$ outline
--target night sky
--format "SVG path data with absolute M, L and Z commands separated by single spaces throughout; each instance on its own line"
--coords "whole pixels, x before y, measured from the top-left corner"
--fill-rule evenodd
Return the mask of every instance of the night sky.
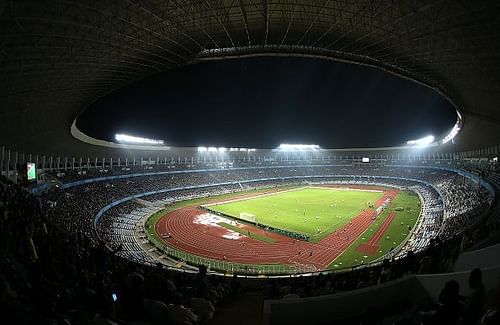
M 402 145 L 408 140 L 422 137 L 431 134 L 439 136 L 450 130 L 456 120 L 454 109 L 447 101 L 431 90 L 415 83 L 372 68 L 325 60 L 287 57 L 261 57 L 244 59 L 209 61 L 165 72 L 139 81 L 103 97 L 86 110 L 77 120 L 78 127 L 85 133 L 97 138 L 113 141 L 115 132 L 164 140 L 167 146 L 216 146 L 262 148 L 275 148 L 281 143 L 319 144 L 322 148 L 372 147 Z

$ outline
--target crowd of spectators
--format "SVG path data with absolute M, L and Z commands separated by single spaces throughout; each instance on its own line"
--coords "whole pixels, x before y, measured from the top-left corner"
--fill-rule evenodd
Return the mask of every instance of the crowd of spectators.
M 189 159 L 188 161 L 169 160 L 160 159 L 157 164 L 155 159 L 151 164 L 149 160 L 141 164 L 137 159 L 135 166 L 132 159 L 126 163 L 122 160 L 119 166 L 116 159 L 112 167 L 108 164 L 104 166 L 101 164 L 84 165 L 80 168 L 72 168 L 72 166 L 65 168 L 47 169 L 47 174 L 52 178 L 60 181 L 64 183 L 69 183 L 93 178 L 128 175 L 135 174 L 144 174 L 178 172 L 194 170 L 212 170 L 242 168 L 284 166 L 291 167 L 312 165 L 310 166 L 332 165 L 338 166 L 352 164 L 347 160 L 323 160 L 319 159 L 315 160 L 283 161 L 258 161 L 260 160 L 232 161 L 228 160 L 224 161 L 203 162 Z
M 0 217 L 1 242 L 0 251 L 0 301 L 3 310 L 1 318 L 11 324 L 192 324 L 203 324 L 213 317 L 216 306 L 232 295 L 237 284 L 220 277 L 208 277 L 206 268 L 202 266 L 197 274 L 170 272 L 159 267 L 152 267 L 130 262 L 118 257 L 101 242 L 96 244 L 81 233 L 72 233 L 59 228 L 51 222 L 40 208 L 40 202 L 22 188 L 2 178 L 0 182 Z
M 350 167 L 356 164 L 356 160 L 352 157 L 300 157 L 300 159 L 296 157 L 273 157 L 250 157 L 217 159 L 201 158 L 174 158 L 159 157 L 151 159 L 122 159 L 106 160 L 104 165 L 102 159 L 96 161 L 83 161 L 81 167 L 78 162 L 73 167 L 72 163 L 58 165 L 47 165 L 46 172 L 50 177 L 66 183 L 93 178 L 137 174 L 208 169 L 248 168 L 257 167 L 268 167 L 285 166 L 289 167 L 314 166 L 334 166 L 338 167 L 345 166 Z M 420 166 L 433 167 L 448 167 L 475 171 L 465 161 L 459 160 L 434 159 L 428 160 L 403 158 L 399 159 L 384 159 L 380 157 L 380 163 L 386 165 L 416 167 Z M 376 165 L 378 160 L 374 160 Z
M 467 184 L 467 181 L 462 178 L 456 176 L 437 184 L 443 195 L 446 209 L 445 220 L 440 233 L 444 236 L 448 236 L 467 229 L 475 223 L 477 223 L 479 218 L 475 218 L 486 212 L 492 206 L 493 198 L 487 191 L 475 184 Z
M 213 169 L 209 171 L 192 170 L 179 173 L 169 173 L 103 181 L 75 187 L 59 192 L 59 200 L 52 201 L 50 215 L 58 216 L 58 207 L 65 211 L 77 211 L 80 215 L 76 218 L 79 223 L 86 222 L 87 235 L 93 233 L 93 218 L 100 208 L 113 201 L 126 196 L 154 190 L 170 189 L 171 191 L 143 197 L 146 201 L 164 203 L 266 186 L 274 186 L 294 181 L 311 183 L 318 182 L 355 183 L 368 185 L 383 181 L 381 185 L 387 185 L 409 189 L 420 194 L 423 199 L 423 206 L 420 222 L 412 232 L 412 236 L 401 249 L 400 257 L 409 251 L 418 252 L 426 247 L 431 239 L 441 234 L 441 238 L 447 238 L 462 230 L 449 226 L 456 224 L 459 219 L 472 220 L 477 213 L 488 206 L 488 198 L 484 191 L 467 185 L 453 172 L 410 167 L 397 167 L 333 166 L 324 164 L 307 166 L 278 166 L 262 168 L 257 166 L 241 169 Z M 102 237 L 111 245 L 118 245 L 122 242 L 133 241 L 131 235 L 127 238 L 123 234 L 125 228 L 130 227 L 125 220 L 123 225 L 117 224 L 123 214 L 119 207 L 107 211 L 96 228 L 106 235 Z M 447 220 L 443 223 L 445 215 L 443 197 L 431 186 L 411 180 L 424 180 L 434 185 L 445 195 L 449 208 L 458 203 L 470 193 L 479 201 L 467 200 L 470 205 L 463 205 L 460 211 L 453 213 L 449 212 Z M 62 217 L 69 231 L 80 231 L 82 224 L 71 225 L 73 218 Z M 149 260 L 145 254 L 140 254 L 140 248 L 135 247 L 129 256 L 135 256 L 135 260 Z M 107 192 L 82 199 L 83 207 L 77 200 L 83 196 L 78 192 L 98 193 Z M 182 188 L 195 186 L 211 185 L 207 187 L 184 189 Z M 78 206 L 73 209 L 66 207 L 67 203 Z M 442 229 L 454 229 L 445 233 L 441 233 Z M 248 180 L 262 179 L 260 181 L 248 182 Z M 60 206 L 61 192 L 63 201 Z M 456 189 L 452 186 L 456 183 Z M 478 200 L 482 197 L 484 201 Z
M 444 208 L 442 200 L 438 193 L 432 188 L 426 185 L 419 184 L 417 185 L 413 185 L 407 188 L 419 194 L 422 198 L 422 202 L 421 213 L 419 222 L 413 230 L 412 235 L 404 246 L 402 247 L 401 252 L 404 253 L 410 250 L 417 252 L 424 249 L 428 246 L 431 239 L 437 237 L 439 234 L 443 220 Z
M 405 167 L 377 167 L 312 165 L 310 166 L 294 166 L 254 167 L 243 169 L 217 169 L 209 171 L 198 170 L 125 178 L 98 181 L 68 188 L 63 190 L 59 189 L 52 190 L 42 196 L 44 207 L 55 223 L 69 231 L 82 233 L 93 240 L 97 240 L 94 225 L 95 216 L 106 205 L 123 198 L 148 192 L 160 191 L 160 193 L 143 198 L 150 201 L 161 200 L 166 202 L 199 196 L 207 196 L 219 191 L 235 191 L 264 186 L 270 186 L 293 182 L 318 181 L 320 176 L 322 181 L 375 183 L 384 177 L 384 182 L 402 187 L 419 186 L 430 200 L 425 206 L 425 218 L 422 226 L 424 231 L 417 236 L 416 247 L 425 247 L 426 239 L 435 236 L 438 223 L 445 231 L 441 237 L 451 236 L 460 227 L 472 223 L 476 215 L 488 207 L 490 200 L 484 191 L 460 183 L 455 173 L 442 170 L 434 170 L 430 173 L 428 169 Z M 439 207 L 440 202 L 432 188 L 413 181 L 411 179 L 424 181 L 440 187 L 446 201 L 445 208 L 451 210 L 444 212 L 447 217 L 445 221 Z M 478 200 L 462 200 L 470 195 Z M 455 207 L 459 202 L 461 207 L 459 211 Z
M 319 175 L 333 175 L 331 167 L 321 167 L 268 169 L 264 172 L 258 169 L 229 172 L 192 173 L 144 177 L 98 182 L 48 193 L 40 197 L 33 197 L 22 188 L 3 178 L 0 182 L 0 200 L 1 260 L 0 277 L 1 303 L 8 308 L 6 317 L 20 323 L 72 324 L 93 322 L 97 324 L 143 321 L 155 324 L 170 322 L 174 324 L 203 323 L 212 317 L 217 305 L 239 290 L 237 278 L 232 281 L 208 275 L 205 266 L 196 274 L 167 271 L 160 266 L 143 265 L 115 256 L 120 246 L 109 247 L 96 236 L 92 218 L 103 206 L 123 197 L 157 189 L 174 188 L 173 197 L 180 199 L 191 196 L 211 194 L 206 188 L 180 189 L 187 186 L 222 183 L 231 180 L 237 183 L 225 185 L 225 192 L 248 188 L 247 180 L 265 178 L 274 175 L 275 180 L 255 182 L 258 186 L 279 184 L 283 178 L 313 173 Z M 381 265 L 356 269 L 349 272 L 298 278 L 269 279 L 265 287 L 265 295 L 270 298 L 286 298 L 303 297 L 343 291 L 374 285 L 413 273 L 432 273 L 448 270 L 458 255 L 462 237 L 451 234 L 443 240 L 438 236 L 430 240 L 428 246 L 418 253 L 409 248 L 404 259 L 386 259 Z M 334 172 L 347 175 L 356 172 L 360 175 L 400 175 L 404 177 L 439 182 L 456 175 L 427 173 L 409 169 L 388 171 L 383 168 L 355 168 L 346 167 Z M 391 179 L 396 184 L 408 185 L 406 181 Z M 137 207 L 132 205 L 121 212 L 126 212 Z M 470 191 L 469 187 L 460 186 L 463 191 Z M 448 191 L 452 196 L 462 191 Z M 345 181 L 352 181 L 351 177 L 345 176 Z

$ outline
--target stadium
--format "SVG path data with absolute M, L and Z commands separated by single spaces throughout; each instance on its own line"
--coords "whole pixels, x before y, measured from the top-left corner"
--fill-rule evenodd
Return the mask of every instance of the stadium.
M 21 324 L 337 324 L 497 324 L 500 320 L 500 210 L 497 202 L 500 188 L 500 79 L 499 5 L 494 1 L 458 2 L 316 1 L 47 1 L 0 1 L 0 202 L 1 228 L 0 291 L 8 323 Z

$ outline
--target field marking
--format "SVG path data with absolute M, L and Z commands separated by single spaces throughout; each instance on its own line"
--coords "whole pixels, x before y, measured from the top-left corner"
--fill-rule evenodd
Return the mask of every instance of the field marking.
M 285 190 L 280 190 L 275 192 L 260 194 L 252 196 L 237 198 L 224 201 L 219 201 L 217 202 L 200 205 L 200 207 L 205 208 L 207 207 L 220 205 L 230 203 L 254 199 L 262 197 L 270 196 L 288 192 L 300 190 L 308 188 L 307 186 L 303 186 L 303 187 L 294 188 Z
M 344 187 L 322 187 L 314 186 L 310 186 L 307 188 L 320 189 L 333 190 L 333 191 L 337 190 L 338 191 L 351 191 L 370 192 L 382 193 L 385 191 L 379 190 L 375 190 L 363 189 Z
M 200 205 L 200 207 L 205 208 L 207 207 L 220 205 L 254 199 L 269 196 L 276 195 L 288 192 L 307 189 L 315 189 L 339 191 L 351 191 L 368 192 L 385 193 L 381 190 L 374 190 L 362 189 L 343 187 L 335 187 L 309 186 L 303 186 L 299 187 L 285 190 L 280 190 L 275 192 L 260 194 L 257 195 L 238 198 L 222 201 Z

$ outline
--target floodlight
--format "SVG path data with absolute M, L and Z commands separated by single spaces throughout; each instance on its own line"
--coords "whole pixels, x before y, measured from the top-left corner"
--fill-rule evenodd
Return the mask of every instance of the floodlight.
M 231 152 L 237 151 L 240 149 L 238 148 L 233 148 L 235 147 L 231 148 L 230 149 Z
M 460 127 L 458 123 L 456 124 L 455 124 L 451 131 L 443 138 L 441 143 L 444 144 L 454 139 L 454 138 L 458 133 L 460 131 Z
M 408 145 L 421 146 L 425 146 L 429 145 L 433 143 L 435 138 L 431 135 L 424 137 L 419 139 L 406 141 Z
M 309 144 L 288 144 L 284 143 L 279 145 L 278 149 L 283 150 L 289 151 L 289 150 L 293 151 L 294 150 L 316 150 L 320 149 L 319 145 Z
M 198 149 L 199 152 L 223 152 L 227 151 L 227 148 L 223 147 L 217 147 L 213 146 L 207 147 L 203 146 L 199 146 Z
M 142 144 L 163 145 L 165 141 L 161 140 L 149 139 L 147 138 L 139 137 L 123 134 L 115 134 L 115 138 L 118 142 L 129 143 Z

